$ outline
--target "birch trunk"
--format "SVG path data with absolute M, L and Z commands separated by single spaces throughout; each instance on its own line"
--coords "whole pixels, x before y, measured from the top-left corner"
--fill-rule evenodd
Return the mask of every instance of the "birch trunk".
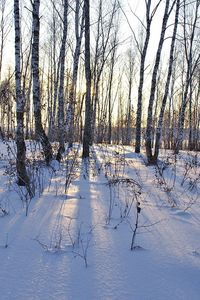
M 135 151 L 136 153 L 140 153 L 141 143 L 141 133 L 142 113 L 142 109 L 143 89 L 144 80 L 145 64 L 146 58 L 150 37 L 151 31 L 151 26 L 153 18 L 161 2 L 162 1 L 159 1 L 153 10 L 152 13 L 150 12 L 151 8 L 151 0 L 147 0 L 149 1 L 145 1 L 146 5 L 146 20 L 145 35 L 145 39 L 143 48 L 140 54 L 141 54 L 140 63 L 140 73 L 138 91 L 137 113 L 136 116 L 136 132 Z
M 175 17 L 174 26 L 171 44 L 170 53 L 169 64 L 167 78 L 166 82 L 164 95 L 163 98 L 160 112 L 159 117 L 158 123 L 156 131 L 156 135 L 155 148 L 154 157 L 153 159 L 156 164 L 158 156 L 159 155 L 159 151 L 161 136 L 163 122 L 163 118 L 165 110 L 167 99 L 169 93 L 170 79 L 171 81 L 173 63 L 174 59 L 174 52 L 176 37 L 178 25 L 178 20 L 180 4 L 180 0 L 177 0 L 176 6 L 176 10 Z
M 170 13 L 168 12 L 172 10 L 170 9 L 169 11 L 169 8 L 170 0 L 166 0 L 165 7 L 165 9 L 163 19 L 160 38 L 156 55 L 156 58 L 154 67 L 152 75 L 151 88 L 149 101 L 148 110 L 147 124 L 146 131 L 146 140 L 145 142 L 147 159 L 149 164 L 154 164 L 154 159 L 152 153 L 152 126 L 153 116 L 152 118 L 153 112 L 153 106 L 155 98 L 155 94 L 157 81 L 157 77 L 160 61 L 162 48 L 163 46 L 165 34 L 167 26 L 167 23 Z
M 113 73 L 115 61 L 115 53 L 116 47 L 114 47 L 113 50 L 111 59 L 110 74 L 109 82 L 108 93 L 108 143 L 111 144 L 112 140 L 112 91 L 113 77 Z M 114 42 L 115 44 L 115 41 Z
M 99 5 L 98 17 L 97 26 L 97 33 L 95 50 L 95 54 L 93 72 L 93 83 L 94 95 L 92 98 L 92 109 L 91 113 L 92 117 L 92 139 L 93 137 L 92 143 L 93 143 L 96 130 L 97 108 L 99 106 L 99 102 L 100 94 L 99 96 L 100 86 L 100 82 L 103 71 L 106 63 L 111 53 L 111 57 L 112 57 L 114 49 L 117 45 L 116 46 L 117 29 L 116 27 L 114 34 L 113 43 L 112 41 L 110 45 L 110 40 L 112 32 L 114 25 L 114 18 L 118 10 L 117 4 L 116 0 L 113 2 L 113 6 L 109 16 L 108 25 L 104 20 L 102 8 L 103 2 L 104 1 L 100 0 Z M 106 23 L 106 28 L 105 26 Z
M 131 119 L 132 106 L 131 103 L 132 92 L 133 80 L 134 62 L 134 54 L 132 50 L 130 49 L 128 56 L 129 56 L 129 60 L 128 77 L 128 100 L 127 109 L 126 126 L 126 134 L 125 141 L 126 145 L 130 145 L 131 139 L 132 117 Z
M 68 17 L 67 19 L 68 13 L 68 0 L 64 0 L 64 8 L 63 29 L 63 34 L 60 52 L 60 60 L 59 58 L 60 64 L 60 80 L 59 84 L 58 101 L 58 119 L 59 139 L 59 149 L 57 155 L 57 159 L 60 160 L 62 156 L 62 154 L 65 150 L 65 144 L 64 146 L 65 140 L 65 131 L 64 110 L 64 82 L 65 68 L 66 48 L 67 33 L 68 25 Z
M 20 53 L 21 41 L 20 15 L 19 12 L 19 0 L 14 0 L 14 14 L 15 36 L 15 72 L 16 94 L 16 107 L 17 125 L 16 134 L 17 156 L 16 165 L 17 169 L 18 185 L 25 186 L 29 189 L 29 182 L 30 184 L 29 178 L 27 174 L 25 163 L 26 155 L 26 148 L 24 138 L 24 98 L 22 97 L 21 84 L 21 57 Z
M 131 120 L 131 100 L 132 84 L 132 78 L 130 78 L 129 85 L 129 94 L 128 99 L 127 116 L 126 133 L 126 145 L 130 145 L 131 139 L 131 126 L 132 128 L 131 123 L 132 123 Z
M 39 41 L 40 21 L 39 12 L 40 0 L 34 0 L 32 3 L 33 8 L 32 15 L 33 19 L 32 20 L 32 57 L 31 62 L 32 68 L 33 90 L 33 100 L 34 110 L 35 124 L 35 128 L 36 136 L 38 140 L 42 145 L 46 163 L 47 163 L 48 165 L 52 158 L 52 148 L 50 143 L 46 135 L 42 125 L 41 106 L 40 91 L 39 68 Z
M 6 27 L 6 18 L 8 18 L 8 16 L 5 16 L 5 12 L 6 4 L 7 6 L 6 0 L 1 0 L 0 3 L 1 16 L 0 23 L 0 81 L 1 81 L 3 58 L 4 54 L 5 40 L 7 35 L 6 32 L 8 29 Z
M 136 122 L 136 132 L 135 151 L 136 153 L 140 153 L 141 143 L 141 131 L 142 111 L 142 96 L 143 92 L 144 76 L 144 72 L 146 56 L 149 42 L 150 38 L 150 33 L 151 21 L 150 14 L 151 0 L 150 0 L 147 2 L 146 9 L 146 33 L 144 45 L 141 55 L 140 70 L 140 75 L 138 91 L 137 113 Z
M 192 115 L 192 103 L 193 89 L 193 85 L 191 80 L 190 85 L 189 101 L 189 134 L 188 149 L 190 151 L 194 150 L 193 147 L 193 130 L 192 126 L 193 128 Z
M 56 129 L 56 125 L 57 107 L 58 87 L 59 81 L 58 83 L 59 78 L 60 62 L 57 63 L 56 58 L 56 50 L 57 46 L 56 39 L 56 22 L 55 7 L 53 3 L 52 22 L 52 37 L 51 60 L 52 58 L 51 67 L 51 94 L 52 92 L 51 99 L 52 99 L 51 104 L 49 132 L 48 136 L 49 136 L 51 141 L 55 139 Z
M 82 157 L 85 158 L 89 158 L 89 151 L 91 140 L 91 79 L 90 58 L 90 0 L 84 0 L 84 4 L 85 22 L 85 66 L 86 86 L 85 109 L 85 122 L 84 126 L 83 145 L 83 150 Z
M 184 1 L 184 32 L 185 54 L 187 63 L 187 67 L 185 83 L 185 88 L 182 101 L 181 110 L 179 117 L 178 124 L 178 131 L 175 148 L 175 153 L 178 154 L 182 144 L 183 140 L 183 136 L 185 117 L 186 108 L 188 103 L 188 98 L 189 88 L 192 83 L 192 80 L 193 74 L 198 64 L 200 59 L 200 55 L 199 54 L 194 63 L 193 52 L 193 47 L 195 36 L 196 26 L 198 18 L 200 1 L 196 0 L 196 5 L 194 19 L 193 23 L 191 24 L 192 30 L 189 42 L 189 50 L 188 48 L 188 44 L 186 38 L 187 31 L 186 27 L 187 23 L 186 16 L 186 1 Z
M 114 71 L 115 62 L 117 47 L 117 35 L 118 33 L 117 28 L 114 33 L 114 35 L 113 40 L 111 44 L 112 44 L 111 60 L 110 65 L 110 73 L 108 87 L 108 143 L 111 144 L 112 140 L 112 90 Z
M 73 67 L 72 82 L 71 87 L 69 93 L 69 105 L 67 110 L 66 123 L 66 129 L 68 133 L 68 143 L 69 147 L 72 147 L 73 142 L 74 138 L 74 123 L 75 103 L 76 89 L 78 73 L 78 68 L 80 55 L 82 38 L 83 34 L 84 26 L 84 11 L 82 12 L 82 16 L 81 23 L 79 26 L 80 8 L 80 0 L 76 0 L 75 21 L 75 27 L 76 43 L 73 60 Z M 80 25 L 80 30 L 79 28 Z

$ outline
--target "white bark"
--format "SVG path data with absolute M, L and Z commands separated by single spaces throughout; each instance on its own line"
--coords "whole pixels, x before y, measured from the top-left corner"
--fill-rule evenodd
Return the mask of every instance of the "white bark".
M 145 1 L 146 5 L 146 17 L 145 36 L 144 45 L 141 51 L 140 52 L 141 57 L 140 58 L 140 73 L 138 91 L 137 113 L 136 122 L 136 136 L 135 151 L 136 153 L 140 153 L 141 143 L 141 132 L 142 114 L 143 86 L 144 82 L 145 64 L 148 47 L 150 38 L 151 30 L 151 26 L 153 18 L 161 2 L 160 0 L 155 7 L 151 13 L 151 0 L 147 0 L 149 1 Z
M 153 70 L 151 84 L 151 88 L 149 101 L 148 110 L 147 124 L 146 131 L 146 141 L 145 141 L 147 160 L 148 158 L 148 163 L 155 163 L 153 162 L 152 149 L 152 131 L 153 111 L 153 107 L 155 96 L 156 87 L 157 81 L 157 76 L 160 63 L 162 49 L 164 41 L 167 24 L 170 14 L 175 3 L 175 0 L 173 3 L 170 9 L 170 0 L 166 0 L 165 4 L 165 8 L 161 30 L 161 33 L 157 50 L 155 64 Z
M 165 86 L 164 96 L 163 96 L 161 108 L 158 122 L 156 132 L 155 152 L 154 155 L 154 161 L 157 162 L 157 160 L 159 152 L 160 142 L 162 129 L 164 112 L 165 110 L 167 99 L 169 93 L 170 79 L 171 81 L 173 63 L 174 61 L 174 53 L 176 37 L 178 25 L 178 20 L 180 5 L 180 0 L 177 0 L 176 6 L 176 10 L 174 24 L 173 34 L 171 44 L 169 61 L 168 66 L 168 71 L 167 78 Z
M 45 158 L 47 165 L 51 161 L 52 157 L 52 150 L 51 145 L 46 135 L 42 125 L 41 109 L 40 90 L 39 67 L 39 43 L 40 23 L 39 10 L 40 4 L 40 0 L 34 0 L 32 3 L 32 7 L 33 9 L 32 14 L 33 18 L 32 23 L 32 57 L 31 61 L 32 69 L 33 91 L 33 100 L 34 108 L 35 126 L 36 136 L 39 141 L 40 141 L 42 145 Z
M 176 142 L 175 151 L 176 155 L 180 150 L 183 139 L 184 126 L 185 118 L 185 114 L 188 102 L 189 97 L 188 96 L 189 92 L 189 88 L 191 84 L 193 77 L 194 72 L 197 67 L 200 60 L 200 54 L 198 55 L 196 59 L 194 59 L 193 54 L 194 49 L 193 48 L 195 36 L 197 22 L 199 13 L 200 1 L 196 0 L 196 4 L 193 23 L 191 25 L 191 34 L 189 38 L 189 48 L 188 45 L 186 35 L 187 28 L 186 11 L 186 1 L 184 0 L 184 35 L 185 53 L 187 66 L 185 82 L 185 87 L 182 100 L 181 110 L 179 115 L 178 126 L 178 132 Z
M 75 103 L 76 89 L 78 73 L 79 60 L 80 56 L 82 38 L 84 29 L 84 11 L 82 11 L 82 14 L 81 23 L 79 26 L 80 10 L 80 0 L 76 0 L 75 21 L 75 30 L 76 42 L 74 54 L 73 59 L 73 70 L 71 87 L 69 93 L 69 103 L 66 116 L 66 130 L 68 134 L 68 142 L 70 147 L 71 147 L 74 139 L 74 123 Z
M 17 154 L 17 158 L 16 162 L 18 179 L 18 184 L 26 187 L 30 193 L 29 184 L 29 178 L 26 171 L 25 161 L 26 157 L 26 148 L 24 140 L 24 98 L 22 97 L 21 84 L 21 57 L 20 53 L 21 45 L 21 32 L 20 23 L 19 4 L 19 0 L 14 0 L 14 12 L 15 34 L 15 73 L 16 95 L 16 105 L 17 125 L 16 136 Z
M 84 127 L 83 146 L 83 150 L 82 157 L 85 158 L 89 158 L 89 152 L 91 140 L 91 79 L 90 58 L 90 0 L 84 0 L 84 4 L 85 22 L 85 67 L 86 87 L 85 108 L 85 122 Z
M 58 156 L 58 160 L 60 160 L 62 154 L 65 150 L 64 141 L 65 143 L 65 130 L 64 109 L 64 88 L 65 68 L 66 48 L 67 33 L 68 25 L 68 0 L 64 0 L 64 8 L 63 29 L 63 35 L 61 44 L 60 55 L 60 60 L 59 58 L 60 64 L 60 75 L 58 98 L 58 118 L 59 138 L 59 148 L 57 158 Z

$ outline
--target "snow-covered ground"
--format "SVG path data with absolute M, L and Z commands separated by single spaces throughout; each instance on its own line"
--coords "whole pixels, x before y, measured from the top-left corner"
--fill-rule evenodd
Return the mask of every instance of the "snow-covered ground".
M 162 151 L 158 167 L 146 166 L 144 154 L 135 154 L 132 147 L 98 145 L 93 147 L 90 162 L 81 161 L 81 149 L 77 146 L 67 156 L 60 166 L 55 162 L 48 169 L 40 159 L 37 145 L 27 144 L 29 155 L 29 166 L 32 176 L 32 187 L 35 186 L 35 196 L 30 202 L 25 190 L 16 185 L 13 145 L 12 141 L 6 144 L 1 142 L 0 149 L 0 300 L 24 300 L 28 299 L 55 300 L 163 300 L 200 300 L 200 159 L 198 154 L 182 152 L 176 157 L 169 151 Z M 135 231 L 136 235 L 131 249 L 131 242 Z

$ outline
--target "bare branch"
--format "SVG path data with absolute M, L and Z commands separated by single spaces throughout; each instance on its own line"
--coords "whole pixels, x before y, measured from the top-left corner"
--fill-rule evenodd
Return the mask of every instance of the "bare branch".
M 126 19 L 128 25 L 130 29 L 133 34 L 134 39 L 136 43 L 138 50 L 140 53 L 140 55 L 142 55 L 142 51 L 141 51 L 139 43 L 137 39 L 134 31 L 125 12 L 121 5 L 120 4 L 119 0 L 118 1 L 118 3 L 120 8 Z
M 142 21 L 137 15 L 138 14 L 135 14 L 130 6 L 130 5 L 129 3 L 129 7 L 132 13 L 138 20 L 144 28 L 146 31 L 146 26 L 145 25 Z
M 150 17 L 151 21 L 154 16 L 159 6 L 162 1 L 163 0 L 160 0 L 157 4 L 153 10 L 151 14 L 151 19 Z

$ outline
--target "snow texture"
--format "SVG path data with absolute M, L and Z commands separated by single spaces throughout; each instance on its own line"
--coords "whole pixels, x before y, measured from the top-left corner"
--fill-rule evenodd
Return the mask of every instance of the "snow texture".
M 11 141 L 0 145 L 0 296 L 1 300 L 69 300 L 127 300 L 131 299 L 142 300 L 200 300 L 200 242 L 199 238 L 200 218 L 199 182 L 200 162 L 198 154 L 182 152 L 176 157 L 169 151 L 162 151 L 158 167 L 145 165 L 145 155 L 133 153 L 133 148 L 118 146 L 93 146 L 90 161 L 81 159 L 81 149 L 76 147 L 68 153 L 59 166 L 54 160 L 50 168 L 34 161 L 28 165 L 34 174 L 35 196 L 30 203 L 25 191 L 15 184 L 14 146 Z M 141 208 L 138 227 L 133 251 L 130 250 L 132 236 L 135 226 L 138 201 Z M 27 142 L 27 149 L 31 161 L 32 153 L 39 157 L 39 146 L 34 146 Z M 136 192 L 137 186 L 130 183 L 130 179 L 137 183 L 141 189 L 141 193 Z M 28 202 L 28 217 L 24 214 Z

